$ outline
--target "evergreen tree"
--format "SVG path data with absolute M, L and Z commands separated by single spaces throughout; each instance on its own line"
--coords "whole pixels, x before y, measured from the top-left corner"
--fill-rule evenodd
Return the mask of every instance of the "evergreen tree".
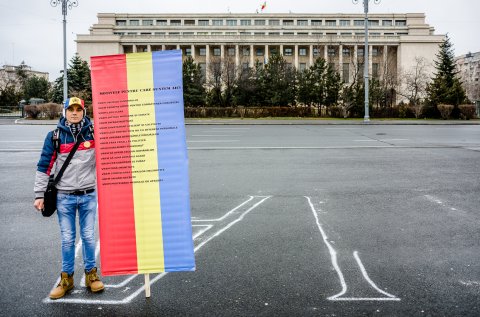
M 80 58 L 80 57 L 77 53 L 71 60 L 68 67 L 67 74 L 68 94 L 69 96 L 74 95 L 84 99 L 86 104 L 91 104 L 92 100 L 91 83 L 90 69 L 88 63 Z M 52 91 L 52 101 L 59 103 L 63 103 L 63 74 L 56 79 Z
M 282 55 L 274 54 L 269 59 L 268 63 L 264 65 L 262 85 L 264 96 L 264 104 L 272 106 L 286 106 L 295 104 L 296 88 L 296 78 L 295 69 L 289 65 L 288 65 Z
M 31 76 L 25 80 L 22 89 L 23 99 L 27 100 L 27 101 L 31 98 L 41 98 L 47 101 L 49 96 L 48 95 L 50 87 L 50 83 L 43 77 Z
M 183 82 L 184 102 L 186 106 L 201 106 L 205 104 L 205 90 L 203 84 L 203 79 L 201 71 L 200 65 L 195 63 L 192 57 L 188 56 L 183 63 Z
M 458 73 L 455 69 L 454 53 L 452 43 L 447 35 L 445 39 L 439 46 L 439 51 L 436 55 L 435 65 L 436 73 L 431 83 L 427 87 L 427 97 L 428 101 L 427 108 L 427 115 L 430 116 L 439 117 L 439 113 L 436 107 L 439 104 L 449 104 L 455 107 L 451 117 L 458 117 L 459 113 L 458 109 L 458 105 L 466 101 L 466 94 L 457 75 Z

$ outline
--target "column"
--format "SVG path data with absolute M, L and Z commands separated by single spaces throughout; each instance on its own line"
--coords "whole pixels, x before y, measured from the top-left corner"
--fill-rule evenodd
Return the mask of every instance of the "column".
M 191 47 L 191 55 L 193 60 L 195 60 L 196 55 L 195 52 L 195 45 L 192 44 Z
M 268 45 L 265 45 L 265 57 L 264 61 L 266 65 L 267 64 L 269 59 L 269 49 Z
M 368 48 L 369 56 L 368 63 L 369 63 L 368 67 L 369 71 L 369 77 L 372 73 L 372 59 L 373 61 L 372 54 L 372 50 L 373 46 L 371 45 L 370 44 Z
M 136 53 L 137 51 L 137 46 L 135 43 L 133 46 L 133 53 Z
M 238 44 L 236 45 L 235 46 L 235 63 L 237 69 L 240 65 L 240 55 L 239 48 L 240 48 Z
M 386 45 L 384 45 L 383 50 L 383 62 L 384 68 L 383 73 L 384 75 L 388 74 L 388 46 Z
M 343 46 L 341 43 L 339 46 L 339 66 L 338 71 L 340 75 L 340 79 L 343 80 Z
M 314 62 L 312 61 L 314 60 L 313 57 L 313 45 L 310 45 L 309 48 L 309 66 L 312 66 Z
M 165 51 L 166 47 L 165 44 L 162 44 L 162 51 Z
M 147 52 L 152 52 L 151 48 L 151 44 L 148 44 L 147 47 Z
M 328 45 L 324 45 L 324 60 L 327 61 L 328 61 Z
M 250 67 L 253 67 L 255 63 L 254 62 L 254 45 L 250 45 Z
M 354 81 L 359 79 L 354 77 L 358 72 L 358 45 L 354 45 L 353 61 L 353 66 L 351 71 L 351 75 Z
M 221 53 L 220 58 L 221 60 L 225 59 L 225 45 L 223 44 L 221 44 Z
M 280 49 L 279 47 L 280 51 L 279 53 L 283 56 L 284 56 L 284 49 L 283 44 L 280 44 Z
M 176 46 L 177 51 L 178 50 L 180 49 L 180 45 L 178 43 Z
M 206 48 L 206 60 L 205 64 L 206 72 L 206 76 L 207 82 L 208 82 L 210 75 L 210 69 L 209 71 L 210 63 L 210 47 L 207 43 Z
M 295 63 L 294 65 L 295 69 L 299 70 L 299 58 L 298 45 L 295 45 L 294 48 L 294 63 Z

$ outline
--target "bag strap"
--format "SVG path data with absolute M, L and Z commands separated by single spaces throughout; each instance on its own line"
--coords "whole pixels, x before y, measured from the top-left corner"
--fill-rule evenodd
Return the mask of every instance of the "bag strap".
M 59 128 L 56 129 L 51 132 L 53 132 L 52 136 L 52 140 L 54 147 L 55 150 L 58 154 L 60 151 L 60 147 L 59 132 Z
M 78 148 L 81 142 L 81 138 L 79 136 L 73 148 L 70 152 L 64 163 L 57 176 L 55 177 L 54 184 L 55 186 L 59 181 L 61 177 L 62 177 L 64 172 L 72 158 L 74 154 Z

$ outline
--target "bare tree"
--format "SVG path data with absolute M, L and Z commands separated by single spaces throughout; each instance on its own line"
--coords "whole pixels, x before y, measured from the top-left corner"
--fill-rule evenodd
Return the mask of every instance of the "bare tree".
M 426 92 L 427 86 L 430 80 L 427 71 L 427 63 L 425 57 L 415 57 L 415 65 L 409 69 L 405 71 L 401 72 L 401 76 L 399 78 L 399 86 L 401 87 L 398 91 L 399 94 L 407 99 L 414 112 L 417 119 L 421 115 L 423 106 L 423 101 L 426 97 Z

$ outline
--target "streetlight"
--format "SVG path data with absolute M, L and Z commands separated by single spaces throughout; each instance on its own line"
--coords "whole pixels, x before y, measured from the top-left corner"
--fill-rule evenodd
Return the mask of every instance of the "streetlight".
M 363 0 L 364 9 L 365 17 L 365 37 L 364 60 L 364 79 L 365 101 L 365 111 L 364 122 L 367 123 L 370 121 L 369 114 L 369 74 L 368 76 L 369 68 L 369 60 L 368 37 L 368 10 L 369 0 Z M 353 4 L 357 4 L 360 0 L 352 0 Z M 381 0 L 373 0 L 375 4 L 379 4 Z
M 78 0 L 51 0 L 50 3 L 52 7 L 55 7 L 61 3 L 62 7 L 63 23 L 63 43 L 64 61 L 64 65 L 63 72 L 64 70 L 63 79 L 63 92 L 64 102 L 68 97 L 68 92 L 67 69 L 67 63 L 66 40 L 66 24 L 67 8 L 71 9 L 78 6 Z

